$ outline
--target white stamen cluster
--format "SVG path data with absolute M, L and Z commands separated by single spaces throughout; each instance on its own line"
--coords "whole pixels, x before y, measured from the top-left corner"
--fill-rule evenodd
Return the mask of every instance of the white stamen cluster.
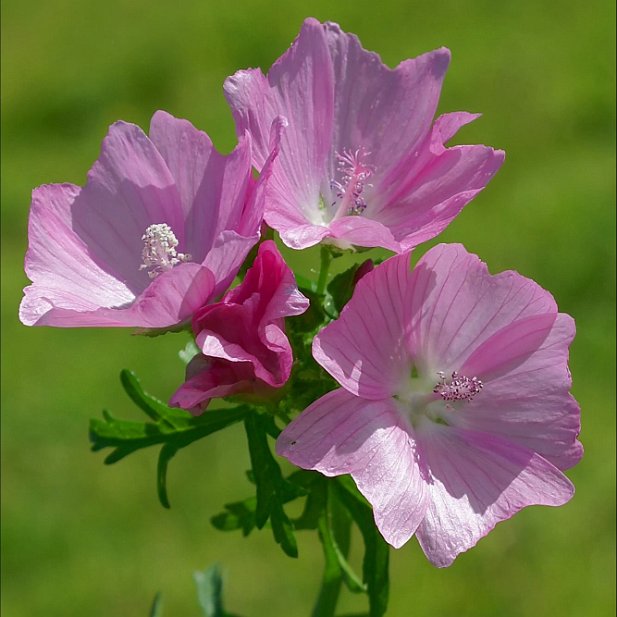
M 141 270 L 148 269 L 148 276 L 153 279 L 160 274 L 171 269 L 177 264 L 189 261 L 191 257 L 190 255 L 177 252 L 178 241 L 170 226 L 164 223 L 150 225 L 140 239 L 145 243 L 142 252 L 142 264 L 139 269 Z
M 483 383 L 476 377 L 467 377 L 459 374 L 455 371 L 451 373 L 451 378 L 447 379 L 444 372 L 440 371 L 438 373 L 440 380 L 434 387 L 433 392 L 440 395 L 443 400 L 448 401 L 452 401 L 465 400 L 469 402 L 483 389 Z
M 368 165 L 364 162 L 365 158 L 370 155 L 370 152 L 366 152 L 362 147 L 353 152 L 349 150 L 343 150 L 343 154 L 335 153 L 338 161 L 337 169 L 342 175 L 340 181 L 334 180 L 331 181 L 331 188 L 336 191 L 336 195 L 347 207 L 347 215 L 360 215 L 367 207 L 363 194 L 366 188 L 372 186 L 367 181 L 373 171 L 372 166 Z M 331 205 L 335 206 L 336 202 Z

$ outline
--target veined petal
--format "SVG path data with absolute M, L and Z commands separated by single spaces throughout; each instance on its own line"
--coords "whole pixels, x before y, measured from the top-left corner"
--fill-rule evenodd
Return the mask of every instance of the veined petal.
M 412 275 L 409 269 L 410 254 L 391 258 L 367 274 L 358 282 L 353 296 L 337 320 L 325 327 L 315 338 L 313 344 L 313 355 L 317 362 L 350 392 L 367 399 L 380 399 L 388 397 L 395 393 L 403 377 L 410 368 L 407 343 L 408 323 L 406 316 L 409 286 Z
M 393 178 L 380 196 L 381 204 L 380 209 L 371 213 L 373 217 L 392 229 L 394 235 L 401 243 L 403 250 L 408 250 L 437 235 L 457 216 L 464 206 L 476 196 L 488 183 L 501 166 L 505 155 L 502 151 L 479 145 L 457 146 L 443 150 L 437 157 L 431 153 L 428 162 L 417 172 L 400 178 L 396 182 Z
M 580 428 L 580 409 L 575 399 L 569 395 L 571 379 L 568 367 L 568 348 L 574 335 L 575 328 L 572 318 L 564 314 L 554 315 L 546 331 L 542 323 L 548 316 L 536 316 L 517 322 L 497 333 L 475 351 L 462 367 L 461 372 L 480 376 L 485 385 L 482 394 L 453 414 L 452 419 L 458 426 L 501 436 L 514 443 L 533 450 L 561 469 L 567 469 L 579 461 L 584 450 L 577 438 Z
M 330 237 L 344 243 L 354 245 L 366 247 L 372 247 L 379 246 L 398 253 L 402 252 L 399 243 L 394 238 L 389 228 L 377 221 L 365 217 L 357 216 L 346 216 L 331 223 L 329 227 Z
M 522 508 L 531 505 L 559 506 L 569 501 L 574 491 L 572 484 L 557 468 L 533 451 L 510 443 L 498 437 L 433 424 L 431 429 L 424 431 L 419 437 L 422 456 L 430 470 L 432 481 L 428 486 L 429 502 L 424 519 L 418 529 L 417 536 L 423 550 L 430 561 L 439 568 L 450 565 L 458 554 L 471 548 L 499 522 L 511 517 Z
M 354 396 L 342 388 L 322 396 L 286 427 L 277 440 L 277 453 L 303 469 L 314 469 L 328 476 L 334 476 L 351 473 L 359 489 L 373 506 L 375 521 L 386 541 L 398 548 L 413 535 L 421 521 L 426 507 L 426 490 L 416 455 L 414 442 L 400 418 L 391 400 L 370 401 Z
M 71 208 L 73 229 L 87 247 L 90 256 L 99 266 L 119 280 L 124 281 L 136 296 L 148 286 L 150 281 L 146 272 L 141 270 L 143 242 L 142 235 L 152 223 L 167 223 L 174 232 L 182 249 L 184 241 L 184 224 L 182 207 L 175 182 L 164 160 L 153 144 L 138 126 L 123 122 L 117 122 L 111 126 L 102 146 L 100 156 L 88 174 L 88 182 L 74 201 Z
M 335 92 L 334 131 L 330 162 L 330 177 L 334 177 L 336 162 L 335 152 L 341 153 L 345 150 L 354 150 L 361 147 L 370 154 L 370 159 L 375 168 L 374 178 L 376 183 L 404 158 L 417 149 L 424 138 L 429 132 L 438 103 L 443 80 L 450 61 L 449 49 L 443 48 L 401 62 L 394 70 L 387 67 L 376 53 L 364 50 L 356 36 L 343 32 L 337 24 L 328 22 L 322 26 L 325 32 L 334 73 Z
M 219 154 L 206 133 L 198 130 L 188 121 L 175 118 L 166 112 L 158 111 L 153 115 L 150 131 L 150 138 L 164 158 L 179 189 L 182 207 L 186 223 L 184 250 L 191 254 L 193 260 L 201 264 L 218 236 L 224 230 L 234 230 L 238 228 L 251 186 L 251 150 L 250 139 L 243 135 L 233 152 L 226 156 Z M 256 234 L 258 230 L 257 225 L 251 233 Z
M 414 352 L 430 368 L 447 372 L 458 369 L 470 353 L 502 328 L 517 320 L 533 315 L 557 312 L 557 307 L 551 295 L 534 282 L 512 271 L 503 272 L 495 276 L 490 275 L 486 266 L 478 257 L 467 252 L 461 244 L 442 245 L 433 248 L 421 258 L 413 272 L 410 305 Z
M 20 320 L 27 325 L 45 325 L 80 326 L 78 313 L 92 312 L 101 307 L 125 306 L 134 300 L 135 296 L 127 286 L 104 270 L 91 259 L 87 246 L 71 227 L 71 206 L 81 190 L 77 186 L 66 184 L 42 185 L 33 192 L 28 231 L 29 247 L 25 261 L 25 270 L 33 284 L 25 289 L 25 295 L 20 306 Z M 60 317 L 66 313 L 78 319 L 74 324 Z
M 333 110 L 333 88 L 332 69 L 322 26 L 316 20 L 306 19 L 299 35 L 290 48 L 271 68 L 266 79 L 259 70 L 240 71 L 226 80 L 224 90 L 233 113 L 238 134 L 248 130 L 253 137 L 254 147 L 254 163 L 259 170 L 267 158 L 270 128 L 276 116 L 282 115 L 291 121 L 283 134 L 280 154 L 273 168 L 272 188 L 274 193 L 273 202 L 301 212 L 305 222 L 315 223 L 313 216 L 318 213 L 320 187 L 331 143 Z

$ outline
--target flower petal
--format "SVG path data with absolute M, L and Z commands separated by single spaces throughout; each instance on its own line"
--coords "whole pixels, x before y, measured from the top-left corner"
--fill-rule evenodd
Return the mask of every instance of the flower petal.
M 72 204 L 73 229 L 86 246 L 91 257 L 100 267 L 127 285 L 136 296 L 149 285 L 150 280 L 145 270 L 141 270 L 143 242 L 141 238 L 149 225 L 165 223 L 171 227 L 179 242 L 178 250 L 184 251 L 184 222 L 180 198 L 173 178 L 165 162 L 153 144 L 138 126 L 123 122 L 117 122 L 110 127 L 109 132 L 103 142 L 100 155 L 88 174 L 88 182 Z
M 251 150 L 250 139 L 242 136 L 233 152 L 226 156 L 217 152 L 207 134 L 198 130 L 188 121 L 175 118 L 166 112 L 158 111 L 153 116 L 150 129 L 150 138 L 165 160 L 178 187 L 186 223 L 184 251 L 191 254 L 193 261 L 202 262 L 219 234 L 224 230 L 236 230 L 239 226 L 252 181 L 251 174 Z M 258 230 L 257 225 L 251 233 L 256 234 Z
M 425 484 L 417 461 L 414 443 L 391 400 L 369 401 L 354 396 L 341 388 L 325 395 L 310 406 L 283 431 L 277 441 L 277 453 L 301 468 L 318 470 L 328 477 L 351 473 L 359 489 L 373 506 L 375 521 L 386 541 L 398 548 L 404 544 L 415 532 L 422 519 L 426 506 Z
M 81 188 L 68 184 L 42 185 L 33 192 L 28 232 L 29 246 L 25 261 L 26 272 L 33 284 L 25 289 L 25 294 L 20 307 L 20 320 L 27 325 L 81 326 L 84 318 L 87 322 L 92 318 L 79 316 L 84 313 L 91 313 L 101 307 L 125 306 L 136 298 L 128 287 L 97 265 L 90 257 L 88 248 L 71 227 L 71 207 Z
M 561 469 L 568 469 L 580 460 L 583 450 L 577 436 L 580 430 L 580 409 L 575 399 L 569 394 L 571 379 L 568 369 L 568 348 L 574 336 L 574 322 L 567 314 L 534 316 L 518 322 L 494 335 L 472 354 L 461 369 L 464 374 L 481 376 L 485 386 L 480 394 L 469 404 L 458 409 L 452 418 L 457 425 L 503 437 L 514 443 L 533 450 Z M 533 325 L 542 328 L 541 320 L 553 317 L 547 331 L 540 331 L 542 341 L 534 340 Z
M 411 314 L 414 354 L 421 358 L 426 365 L 426 371 L 459 371 L 462 364 L 472 351 L 502 328 L 517 320 L 533 315 L 557 312 L 557 308 L 551 295 L 534 282 L 512 271 L 506 271 L 494 276 L 490 275 L 486 266 L 478 257 L 467 252 L 461 244 L 441 244 L 428 251 L 419 261 L 413 273 L 412 290 L 409 307 Z
M 249 362 L 254 368 L 256 377 L 274 387 L 281 387 L 287 380 L 291 371 L 292 357 L 291 347 L 284 331 L 284 317 L 302 314 L 308 307 L 308 300 L 299 292 L 293 274 L 284 261 L 273 241 L 266 241 L 261 244 L 256 258 L 241 284 L 229 292 L 221 302 L 205 307 L 196 313 L 193 320 L 193 328 L 196 334 L 196 341 L 204 355 L 234 362 Z
M 255 383 L 254 372 L 248 363 L 233 363 L 220 360 L 213 361 L 198 353 L 191 361 L 187 367 L 187 379 L 176 391 L 169 401 L 170 406 L 178 407 L 188 410 L 194 415 L 199 415 L 204 412 L 212 398 L 229 396 L 239 393 L 248 391 L 260 385 Z
M 225 81 L 224 91 L 233 113 L 238 134 L 248 130 L 253 138 L 254 147 L 253 160 L 258 170 L 263 166 L 268 154 L 270 128 L 276 116 L 285 116 L 290 122 L 283 135 L 280 154 L 273 168 L 272 193 L 268 208 L 278 212 L 299 210 L 305 223 L 318 223 L 319 191 L 331 142 L 333 103 L 333 91 L 332 70 L 322 27 L 316 20 L 306 19 L 299 35 L 290 48 L 272 67 L 266 78 L 259 70 L 240 71 Z
M 502 151 L 479 145 L 457 146 L 443 150 L 437 157 L 431 153 L 425 165 L 418 170 L 415 166 L 405 174 L 396 179 L 390 177 L 379 196 L 380 207 L 371 211 L 373 217 L 392 229 L 394 236 L 401 242 L 402 250 L 408 250 L 436 236 L 457 216 L 464 206 L 482 190 L 502 165 L 505 155 Z
M 400 245 L 394 238 L 390 230 L 385 226 L 379 222 L 362 216 L 346 216 L 330 223 L 330 237 L 337 239 L 347 245 L 353 245 L 367 247 L 374 247 L 379 246 L 398 253 L 402 252 Z
M 471 548 L 499 522 L 508 519 L 521 509 L 530 505 L 563 505 L 572 497 L 574 489 L 569 480 L 555 467 L 533 451 L 489 435 L 433 424 L 429 430 L 422 432 L 420 439 L 422 458 L 430 469 L 432 482 L 429 486 L 429 503 L 424 520 L 418 529 L 417 536 L 423 550 L 431 563 L 439 567 L 449 566 L 458 554 Z
M 313 356 L 341 385 L 352 393 L 367 399 L 379 399 L 388 397 L 395 393 L 403 377 L 409 369 L 407 342 L 408 326 L 406 316 L 408 287 L 412 274 L 409 270 L 410 254 L 392 257 L 366 275 L 358 282 L 352 298 L 343 310 L 339 318 L 324 328 L 315 338 L 313 344 Z
M 343 32 L 337 24 L 328 22 L 322 26 L 325 31 L 334 74 L 335 91 L 334 110 L 334 133 L 330 161 L 330 178 L 334 177 L 337 163 L 335 153 L 342 154 L 344 150 L 355 150 L 361 147 L 370 154 L 370 162 L 375 168 L 374 177 L 376 182 L 417 148 L 429 132 L 438 102 L 444 77 L 450 60 L 449 49 L 442 48 L 402 62 L 393 70 L 384 65 L 377 54 L 363 49 L 357 36 Z

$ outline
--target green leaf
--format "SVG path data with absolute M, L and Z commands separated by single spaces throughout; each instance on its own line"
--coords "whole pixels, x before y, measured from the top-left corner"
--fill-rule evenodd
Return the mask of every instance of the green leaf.
M 225 504 L 225 511 L 218 514 L 211 518 L 211 522 L 214 527 L 222 531 L 232 531 L 241 529 L 244 536 L 249 535 L 256 525 L 255 520 L 255 513 L 257 501 L 255 495 L 242 501 L 228 504 Z
M 162 617 L 163 612 L 162 610 L 163 606 L 162 599 L 162 595 L 159 591 L 155 596 L 153 603 L 150 610 L 149 617 Z
M 262 529 L 269 518 L 274 538 L 286 554 L 292 557 L 297 557 L 298 553 L 293 527 L 283 508 L 284 503 L 306 493 L 299 486 L 284 479 L 279 466 L 271 453 L 267 438 L 271 418 L 255 412 L 247 415 L 245 419 L 245 426 L 254 478 L 256 485 L 256 498 L 255 523 L 258 529 Z
M 341 476 L 334 481 L 334 489 L 341 502 L 347 509 L 360 530 L 364 540 L 365 548 L 363 563 L 363 580 L 366 585 L 369 597 L 370 617 L 382 617 L 385 613 L 388 605 L 389 585 L 389 547 L 376 528 L 371 507 L 357 489 L 350 476 Z
M 305 294 L 305 291 L 312 293 L 316 292 L 317 288 L 316 282 L 312 281 L 306 277 L 300 274 L 294 273 L 294 275 L 297 284 L 301 292 Z
M 178 445 L 172 442 L 169 442 L 164 444 L 159 453 L 157 468 L 157 493 L 161 504 L 166 508 L 170 508 L 170 505 L 167 493 L 166 484 L 166 479 L 168 464 L 170 459 L 173 458 L 178 450 Z
M 179 449 L 186 447 L 193 442 L 243 419 L 252 410 L 247 406 L 207 411 L 199 417 L 194 417 L 186 411 L 168 406 L 158 399 L 144 392 L 137 378 L 132 372 L 125 370 L 121 374 L 122 384 L 131 398 L 148 416 L 153 421 L 145 422 L 126 421 L 114 418 L 108 411 L 103 411 L 103 419 L 91 419 L 90 424 L 90 439 L 92 452 L 111 447 L 112 451 L 104 460 L 105 464 L 111 464 L 138 450 L 156 445 L 162 445 L 157 468 L 157 491 L 163 507 L 169 508 L 169 501 L 166 488 L 166 475 L 169 461 Z
M 145 392 L 141 386 L 140 381 L 132 371 L 123 368 L 120 375 L 121 382 L 125 390 L 134 403 L 144 411 L 154 421 L 164 420 L 169 423 L 172 427 L 176 427 L 179 421 L 181 424 L 186 418 L 187 412 L 178 408 L 174 408 L 170 407 L 155 397 Z
M 204 617 L 225 617 L 225 613 L 223 609 L 222 590 L 222 575 L 218 563 L 202 571 L 195 571 L 193 575 L 197 588 L 198 601 Z

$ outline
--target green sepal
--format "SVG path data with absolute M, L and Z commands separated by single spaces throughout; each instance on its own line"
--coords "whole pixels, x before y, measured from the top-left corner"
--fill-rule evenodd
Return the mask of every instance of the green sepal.
M 354 264 L 347 270 L 333 277 L 328 286 L 327 290 L 337 314 L 340 313 L 343 308 L 347 303 L 351 299 L 355 285 L 355 275 L 362 264 Z

